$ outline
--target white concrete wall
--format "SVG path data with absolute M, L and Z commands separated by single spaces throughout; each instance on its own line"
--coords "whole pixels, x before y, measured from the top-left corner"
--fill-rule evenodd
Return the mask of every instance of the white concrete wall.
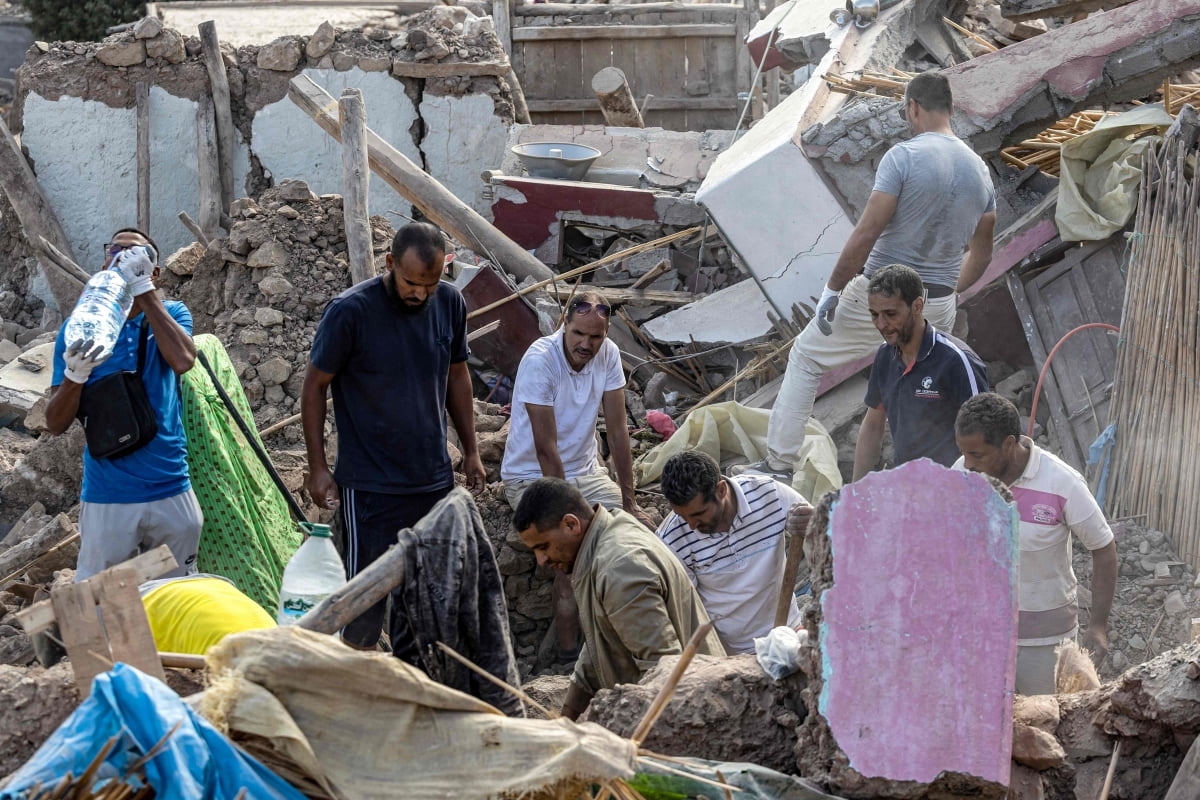
M 65 96 L 53 102 L 31 92 L 24 103 L 22 140 L 35 164 L 38 180 L 59 218 L 82 266 L 92 272 L 100 266 L 101 248 L 115 229 L 136 225 L 137 172 L 136 163 L 136 111 L 131 108 L 114 108 L 99 102 Z M 194 239 L 176 218 L 180 211 L 198 215 L 198 182 L 196 158 L 195 103 L 152 86 L 149 97 L 150 111 L 151 233 L 166 255 Z M 235 186 L 244 187 L 249 161 L 244 143 L 240 142 L 235 157 Z
M 509 128 L 495 115 L 493 98 L 488 94 L 475 94 L 460 96 L 444 96 L 424 93 L 420 107 L 420 114 L 426 125 L 426 133 L 421 145 L 428 171 L 460 199 L 490 219 L 490 202 L 483 199 L 484 185 L 480 175 L 484 170 L 499 167 L 505 154 Z

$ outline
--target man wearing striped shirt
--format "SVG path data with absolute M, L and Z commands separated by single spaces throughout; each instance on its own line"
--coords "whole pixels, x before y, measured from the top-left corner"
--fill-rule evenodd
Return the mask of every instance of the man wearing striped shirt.
M 926 290 L 918 273 L 910 267 L 894 263 L 873 273 L 868 286 L 868 301 L 871 319 L 884 340 L 876 353 L 865 400 L 867 410 L 857 438 L 853 476 L 856 481 L 875 468 L 879 460 L 885 422 L 892 433 L 895 466 L 924 457 L 948 467 L 959 458 L 954 435 L 955 418 L 961 405 L 974 395 L 990 390 L 983 362 L 965 343 L 935 328 L 923 316 Z
M 658 527 L 656 534 L 678 557 L 699 594 L 728 653 L 733 654 L 754 652 L 753 638 L 767 635 L 773 624 L 786 551 L 785 529 L 792 514 L 793 530 L 804 530 L 813 508 L 792 488 L 765 475 L 747 473 L 729 479 L 721 476 L 718 464 L 708 455 L 698 451 L 686 451 L 673 456 L 664 467 L 660 485 L 674 512 Z M 800 614 L 793 597 L 787 624 L 797 628 L 801 623 Z

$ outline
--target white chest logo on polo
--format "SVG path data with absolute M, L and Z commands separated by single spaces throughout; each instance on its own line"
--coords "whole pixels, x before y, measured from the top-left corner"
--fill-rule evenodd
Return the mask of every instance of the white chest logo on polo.
M 1060 519 L 1057 509 L 1050 505 L 1042 503 L 1037 503 L 1030 508 L 1034 523 L 1049 525 L 1059 525 Z
M 934 386 L 933 380 L 931 376 L 925 376 L 920 382 L 919 386 L 914 393 L 915 397 L 921 399 L 941 399 L 941 394 Z

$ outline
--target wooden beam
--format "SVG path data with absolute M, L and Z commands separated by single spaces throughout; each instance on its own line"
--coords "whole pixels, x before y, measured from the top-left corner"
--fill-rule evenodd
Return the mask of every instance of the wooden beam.
M 219 173 L 220 212 L 228 216 L 233 197 L 233 172 L 232 165 L 235 142 L 229 83 L 214 21 L 210 20 L 198 25 L 204 62 L 209 77 L 211 98 L 215 116 Z
M 494 29 L 510 61 L 512 52 L 512 21 L 510 0 L 492 0 L 492 15 Z
M 96 601 L 89 581 L 59 587 L 52 592 L 51 599 L 45 602 L 51 606 L 53 619 L 57 620 L 63 643 L 70 657 L 70 662 L 80 694 L 84 697 L 89 696 L 93 679 L 98 675 L 112 668 L 113 663 L 104 628 L 96 611 Z
M 32 535 L 0 553 L 0 576 L 4 576 L 0 581 L 0 586 L 9 579 L 24 572 L 32 562 L 76 532 L 75 526 L 66 515 L 60 513 L 44 525 Z
M 522 279 L 530 276 L 536 281 L 554 278 L 551 270 L 510 239 L 397 150 L 368 128 L 367 133 L 369 161 L 372 170 L 424 213 L 434 223 L 479 254 L 492 260 L 496 265 Z M 288 97 L 334 139 L 339 139 L 338 123 L 330 110 L 336 106 L 333 98 L 306 76 L 300 75 L 289 81 Z
M 739 109 L 740 105 L 736 97 L 652 97 L 647 107 L 649 111 L 684 110 L 718 110 Z M 591 99 L 578 99 L 529 100 L 529 109 L 531 113 L 596 111 L 596 102 Z
M 209 97 L 201 97 L 196 107 L 196 134 L 199 193 L 198 225 L 206 237 L 211 240 L 219 235 L 221 208 L 221 182 L 217 135 L 213 103 Z
M 641 288 L 624 288 L 585 284 L 578 287 L 577 292 L 593 291 L 601 294 L 614 305 L 620 305 L 633 303 L 638 304 L 683 305 L 700 299 L 703 295 L 682 291 L 645 289 Z
M 135 88 L 136 114 L 137 199 L 137 225 L 143 232 L 150 233 L 150 172 L 149 87 L 147 82 L 139 81 Z
M 636 99 L 633 96 L 625 73 L 618 67 L 609 66 L 598 71 L 591 80 L 591 88 L 598 101 L 607 125 L 617 127 L 645 128 L 645 124 L 639 111 Z
M 342 175 L 344 223 L 352 286 L 375 276 L 368 201 L 370 173 L 367 154 L 365 106 L 361 89 L 346 88 L 339 101 L 339 118 L 342 149 Z
M 474 341 L 498 330 L 503 320 L 497 319 L 478 328 L 470 332 L 467 337 L 467 342 L 469 343 Z
M 12 207 L 28 241 L 37 245 L 40 238 L 48 241 L 75 264 L 78 260 L 60 223 L 2 115 L 0 117 L 0 186 Z M 70 313 L 83 287 L 46 258 L 40 258 L 49 289 L 60 311 L 64 316 Z
M 515 28 L 512 32 L 513 41 L 577 40 L 596 39 L 656 39 L 688 37 L 731 37 L 737 34 L 738 29 L 735 25 L 723 24 L 655 24 L 657 25 L 533 26 Z
M 138 572 L 126 564 L 120 564 L 104 571 L 86 582 L 94 584 L 93 591 L 96 602 L 100 606 L 112 660 L 126 663 L 151 676 L 165 681 L 165 676 L 139 589 L 140 582 Z

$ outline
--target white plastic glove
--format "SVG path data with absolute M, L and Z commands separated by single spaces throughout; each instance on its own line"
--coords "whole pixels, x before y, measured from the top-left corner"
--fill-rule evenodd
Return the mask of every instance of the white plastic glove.
M 94 344 L 92 338 L 85 341 L 77 340 L 68 346 L 64 358 L 66 367 L 64 371 L 64 377 L 76 383 L 85 384 L 94 368 L 108 359 L 113 354 L 101 345 Z
M 829 336 L 832 332 L 832 323 L 839 300 L 840 293 L 831 289 L 826 285 L 819 299 L 815 317 L 817 325 L 822 334 Z
M 152 277 L 155 266 L 151 260 L 145 247 L 136 246 L 118 253 L 110 269 L 115 270 L 125 279 L 135 297 L 154 290 Z

